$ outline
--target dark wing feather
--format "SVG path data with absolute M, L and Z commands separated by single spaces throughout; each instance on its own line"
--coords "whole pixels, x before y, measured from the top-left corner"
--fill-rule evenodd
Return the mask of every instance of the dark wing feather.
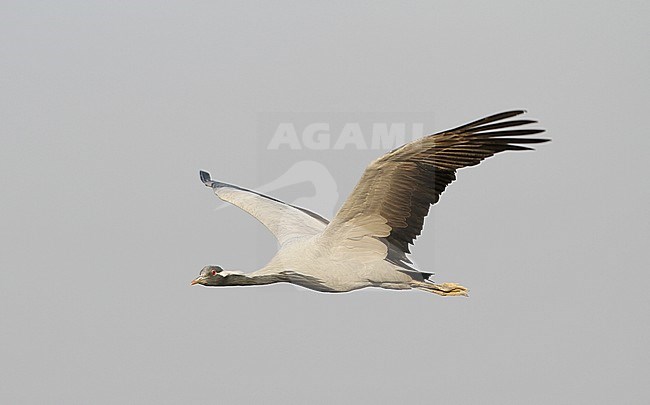
M 388 237 L 380 230 L 368 229 L 366 234 L 382 240 L 389 246 L 387 261 L 405 265 L 411 263 L 406 256 L 409 251 L 409 246 L 421 232 L 425 218 L 431 205 L 436 203 L 447 186 L 456 179 L 456 169 L 476 165 L 486 158 L 503 151 L 533 149 L 526 145 L 544 143 L 547 139 L 521 137 L 542 133 L 544 129 L 509 129 L 537 122 L 532 120 L 506 120 L 526 112 L 521 109 L 492 115 L 459 127 L 425 137 L 402 146 L 373 161 L 366 169 L 358 184 L 325 231 L 326 235 L 334 236 L 344 223 L 360 216 L 377 214 L 384 218 L 391 229 Z

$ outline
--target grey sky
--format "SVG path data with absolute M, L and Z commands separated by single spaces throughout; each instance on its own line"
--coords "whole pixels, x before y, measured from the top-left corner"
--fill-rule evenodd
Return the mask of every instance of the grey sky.
M 650 300 L 647 293 L 650 237 L 648 163 L 649 30 L 650 7 L 647 2 L 397 2 L 380 4 L 344 1 L 305 4 L 297 2 L 68 2 L 3 1 L 0 7 L 0 177 L 3 194 L 0 215 L 0 403 L 247 403 L 264 400 L 275 403 L 439 403 L 646 403 L 648 399 Z M 253 219 L 235 209 L 214 210 L 219 201 L 198 180 L 198 169 L 208 170 L 217 179 L 247 187 L 260 186 L 269 170 L 295 163 L 291 154 L 266 155 L 260 124 L 271 111 L 282 117 L 342 113 L 361 117 L 431 112 L 431 133 L 513 107 L 526 108 L 554 140 L 531 153 L 505 153 L 461 172 L 431 213 L 413 252 L 416 262 L 439 280 L 458 282 L 470 288 L 470 299 L 444 298 L 419 292 L 364 291 L 339 295 L 320 294 L 285 285 L 256 288 L 212 289 L 188 286 L 204 264 L 250 271 L 262 265 L 275 249 L 273 238 Z M 376 151 L 345 152 L 333 172 L 343 200 Z M 273 194 L 286 199 L 304 192 L 300 187 Z M 336 164 L 335 151 L 326 151 L 324 160 Z

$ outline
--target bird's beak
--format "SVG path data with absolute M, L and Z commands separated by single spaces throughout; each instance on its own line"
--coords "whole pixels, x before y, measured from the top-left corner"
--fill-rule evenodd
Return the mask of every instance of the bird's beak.
M 201 278 L 202 277 L 199 277 L 195 278 L 195 279 L 191 281 L 191 285 L 200 284 Z

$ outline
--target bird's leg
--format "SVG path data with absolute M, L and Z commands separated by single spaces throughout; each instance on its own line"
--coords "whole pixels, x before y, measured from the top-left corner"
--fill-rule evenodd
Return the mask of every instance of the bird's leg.
M 460 295 L 464 296 L 468 296 L 468 289 L 461 285 L 454 283 L 443 283 L 441 284 L 434 284 L 435 289 L 434 293 L 444 296 L 448 295 L 455 296 Z
M 468 296 L 468 289 L 461 285 L 454 283 L 446 283 L 438 284 L 430 282 L 425 282 L 415 281 L 413 286 L 416 288 L 443 296 Z

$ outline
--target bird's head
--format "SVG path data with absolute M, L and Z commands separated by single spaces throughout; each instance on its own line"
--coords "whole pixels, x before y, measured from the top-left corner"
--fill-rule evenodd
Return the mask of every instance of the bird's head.
M 191 283 L 191 285 L 200 284 L 206 286 L 217 286 L 222 285 L 225 277 L 220 273 L 224 270 L 219 266 L 205 266 L 201 271 L 198 277 L 194 279 Z

